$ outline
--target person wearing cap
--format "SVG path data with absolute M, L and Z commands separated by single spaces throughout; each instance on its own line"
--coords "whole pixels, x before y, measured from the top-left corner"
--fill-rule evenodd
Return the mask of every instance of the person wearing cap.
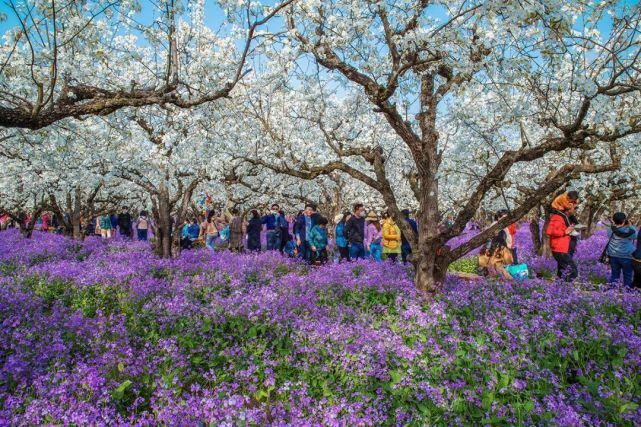
M 621 212 L 618 212 L 613 215 L 612 220 L 614 224 L 608 230 L 609 242 L 608 240 L 607 252 L 611 269 L 611 274 L 609 283 L 616 283 L 620 278 L 622 272 L 623 274 L 623 282 L 626 287 L 631 287 L 633 279 L 633 262 L 632 255 L 635 250 L 634 240 L 638 234 L 636 228 L 630 225 L 625 214 Z
M 401 253 L 401 236 L 400 229 L 389 214 L 387 211 L 382 214 L 384 220 L 382 229 L 383 253 L 384 258 L 388 259 L 393 262 L 395 262 Z
M 381 261 L 381 257 L 382 229 L 378 217 L 372 210 L 366 215 L 365 236 L 364 241 L 366 252 L 372 260 L 379 262 Z
M 401 256 L 403 264 L 407 263 L 408 256 L 412 253 L 411 246 L 408 240 L 405 235 L 401 231 Z M 403 214 L 404 219 L 410 226 L 413 230 L 416 235 L 418 235 L 418 229 L 416 221 L 410 217 L 410 213 L 409 209 L 404 209 L 400 212 Z

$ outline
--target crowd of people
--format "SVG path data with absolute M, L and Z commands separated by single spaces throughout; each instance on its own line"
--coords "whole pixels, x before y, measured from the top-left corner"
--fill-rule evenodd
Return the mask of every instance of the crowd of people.
M 552 255 L 557 264 L 557 278 L 570 282 L 578 279 L 578 269 L 575 256 L 582 226 L 575 215 L 579 200 L 577 191 L 568 191 L 556 197 L 551 204 L 547 227 L 544 231 L 548 238 Z M 617 212 L 611 217 L 611 224 L 607 226 L 608 240 L 599 261 L 610 265 L 610 274 L 607 283 L 617 283 L 622 277 L 624 286 L 641 288 L 641 239 L 636 228 L 630 224 L 625 213 Z M 479 254 L 479 271 L 484 275 L 492 275 L 509 279 L 513 278 L 514 272 L 524 271 L 526 266 L 518 264 L 517 253 L 515 244 L 516 224 L 512 224 L 501 231 L 482 248 Z M 507 211 L 499 211 L 494 219 L 498 221 L 507 215 Z
M 347 211 L 333 219 L 336 224 L 332 233 L 328 231 L 329 220 L 316 211 L 314 204 L 307 204 L 304 209 L 294 216 L 286 216 L 278 204 L 273 204 L 270 211 L 262 215 L 256 210 L 249 211 L 249 217 L 246 221 L 235 208 L 231 210 L 231 219 L 213 211 L 201 218 L 192 218 L 181 226 L 181 248 L 188 249 L 201 244 L 210 249 L 215 249 L 221 242 L 232 251 L 239 252 L 245 251 L 254 252 L 262 250 L 261 233 L 265 232 L 266 250 L 277 250 L 290 256 L 297 256 L 313 264 L 324 264 L 330 259 L 330 233 L 334 238 L 333 248 L 339 261 L 370 258 L 379 262 L 384 260 L 397 261 L 400 254 L 402 262 L 406 262 L 411 250 L 408 240 L 402 234 L 398 226 L 386 211 L 379 217 L 373 210 L 366 214 L 363 204 L 356 204 L 351 212 Z M 417 233 L 417 224 L 409 215 L 409 210 L 403 210 L 404 218 Z
M 210 210 L 198 217 L 193 217 L 176 227 L 180 237 L 180 246 L 184 251 L 201 245 L 211 250 L 223 247 L 235 252 L 257 252 L 264 249 L 278 251 L 291 257 L 299 257 L 312 264 L 322 264 L 333 258 L 340 262 L 361 259 L 407 263 L 411 252 L 411 245 L 392 216 L 386 210 L 379 214 L 372 210 L 367 212 L 363 204 L 357 202 L 351 211 L 346 211 L 334 218 L 334 229 L 330 233 L 328 219 L 317 212 L 316 207 L 310 203 L 296 215 L 287 216 L 278 204 L 273 204 L 270 210 L 261 215 L 257 210 L 249 211 L 247 218 L 234 208 L 227 214 Z M 548 238 L 552 255 L 556 262 L 558 279 L 573 281 L 579 276 L 575 257 L 581 226 L 575 215 L 580 196 L 574 190 L 558 195 L 552 202 L 545 232 Z M 625 286 L 641 287 L 641 242 L 637 228 L 631 225 L 623 212 L 617 212 L 611 218 L 612 222 L 607 228 L 608 240 L 600 260 L 610 266 L 609 282 L 617 282 L 622 278 Z M 519 275 L 527 274 L 527 265 L 519 264 L 516 242 L 517 223 L 513 223 L 504 228 L 480 250 L 478 258 L 479 274 L 512 279 Z M 154 231 L 154 223 L 144 210 L 134 219 L 128 210 L 125 206 L 119 214 L 103 214 L 81 224 L 86 235 L 98 235 L 105 239 L 118 235 L 124 238 L 146 241 Z M 55 215 L 45 211 L 37 220 L 35 229 L 60 233 L 61 227 Z M 406 209 L 402 211 L 403 220 L 418 234 L 417 222 L 410 217 L 410 211 Z M 0 218 L 0 225 L 4 230 L 12 222 L 10 217 L 4 213 Z M 501 209 L 494 217 L 496 223 L 510 213 Z M 266 244 L 262 245 L 262 233 Z M 330 246 L 330 235 L 334 237 Z

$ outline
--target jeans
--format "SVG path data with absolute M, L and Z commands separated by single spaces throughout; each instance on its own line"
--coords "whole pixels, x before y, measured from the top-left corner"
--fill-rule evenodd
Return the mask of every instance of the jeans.
M 634 274 L 633 287 L 641 289 L 641 261 L 634 261 L 633 259 L 633 266 Z
M 382 245 L 374 243 L 370 244 L 370 255 L 371 259 L 377 262 L 381 262 L 381 246 Z
M 310 262 L 312 253 L 311 248 L 309 242 L 305 240 L 306 241 L 301 241 L 301 243 L 298 249 L 299 251 L 299 257 L 304 260 L 308 262 Z
M 138 241 L 147 241 L 148 234 L 148 230 L 146 229 L 137 229 L 137 237 Z
M 611 255 L 610 259 L 611 273 L 609 283 L 613 283 L 618 282 L 622 271 L 623 273 L 623 282 L 626 287 L 632 287 L 633 273 L 634 272 L 633 265 L 633 260 L 628 258 L 612 257 Z
M 348 261 L 350 260 L 349 253 L 349 249 L 346 245 L 345 247 L 338 247 L 339 252 L 340 256 L 340 261 L 346 260 Z
M 364 259 L 365 257 L 365 252 L 364 245 L 361 243 L 351 243 L 349 247 L 349 255 L 351 260 L 359 259 Z
M 277 230 L 267 230 L 267 250 L 280 250 L 281 236 L 280 230 L 276 229 Z
M 401 257 L 403 264 L 406 264 L 408 259 L 408 256 L 412 253 L 411 246 L 407 245 L 402 245 L 401 251 Z
M 563 253 L 553 252 L 552 254 L 554 258 L 557 262 L 557 277 L 562 279 L 568 282 L 573 280 L 578 277 L 578 271 L 577 266 L 575 262 L 569 253 Z
M 211 235 L 206 235 L 206 247 L 211 250 L 214 250 L 215 248 L 215 242 L 217 235 L 213 234 Z

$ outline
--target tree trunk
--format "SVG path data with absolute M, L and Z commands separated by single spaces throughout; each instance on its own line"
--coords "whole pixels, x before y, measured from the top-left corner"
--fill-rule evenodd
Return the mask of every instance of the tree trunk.
M 535 253 L 540 255 L 542 250 L 542 243 L 540 225 L 540 218 L 541 217 L 537 216 L 531 220 L 529 226 L 530 232 Z
M 172 231 L 171 210 L 171 206 L 168 192 L 164 187 L 159 193 L 157 197 L 157 209 L 154 209 L 154 213 L 156 224 L 156 230 L 155 234 L 156 238 L 156 244 L 155 249 L 158 256 L 162 258 L 170 258 L 172 255 Z
M 545 218 L 543 227 L 542 232 L 542 242 L 540 255 L 545 258 L 550 258 L 552 255 L 549 236 L 546 233 L 549 223 L 550 213 L 550 209 L 546 207 L 545 212 Z
M 27 215 L 23 213 L 19 215 L 19 220 L 18 222 L 21 235 L 25 238 L 31 238 L 35 225 L 37 218 L 40 214 L 40 211 L 38 211 L 27 221 Z
M 449 262 L 445 256 L 443 244 L 439 238 L 438 182 L 435 174 L 428 172 L 420 178 L 421 188 L 418 216 L 418 257 L 414 257 L 413 261 L 416 268 L 415 283 L 420 294 L 426 298 L 430 298 L 439 291 L 444 280 Z
M 73 210 L 71 216 L 71 220 L 73 232 L 73 236 L 74 240 L 80 241 L 84 240 L 84 235 L 81 224 L 82 213 L 82 209 L 81 205 L 82 201 L 82 192 L 80 187 L 76 187 L 75 192 L 75 200 L 73 206 Z

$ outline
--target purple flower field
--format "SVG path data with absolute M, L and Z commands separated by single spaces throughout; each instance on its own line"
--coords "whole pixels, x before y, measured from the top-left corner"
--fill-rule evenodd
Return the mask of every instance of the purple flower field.
M 595 262 L 605 241 L 602 234 L 580 243 L 578 253 L 584 287 L 538 279 L 522 282 L 466 282 L 449 279 L 441 296 L 427 304 L 416 295 L 409 271 L 402 266 L 362 262 L 313 268 L 275 254 L 235 255 L 226 252 L 190 251 L 173 260 L 156 260 L 146 244 L 89 239 L 82 244 L 53 235 L 36 234 L 32 240 L 23 240 L 16 231 L 0 232 L 0 425 L 64 424 L 155 425 L 463 425 L 635 425 L 641 417 L 641 296 L 638 292 L 600 289 L 607 269 Z M 521 254 L 541 277 L 554 269 L 554 262 L 533 258 L 524 233 L 519 241 Z

